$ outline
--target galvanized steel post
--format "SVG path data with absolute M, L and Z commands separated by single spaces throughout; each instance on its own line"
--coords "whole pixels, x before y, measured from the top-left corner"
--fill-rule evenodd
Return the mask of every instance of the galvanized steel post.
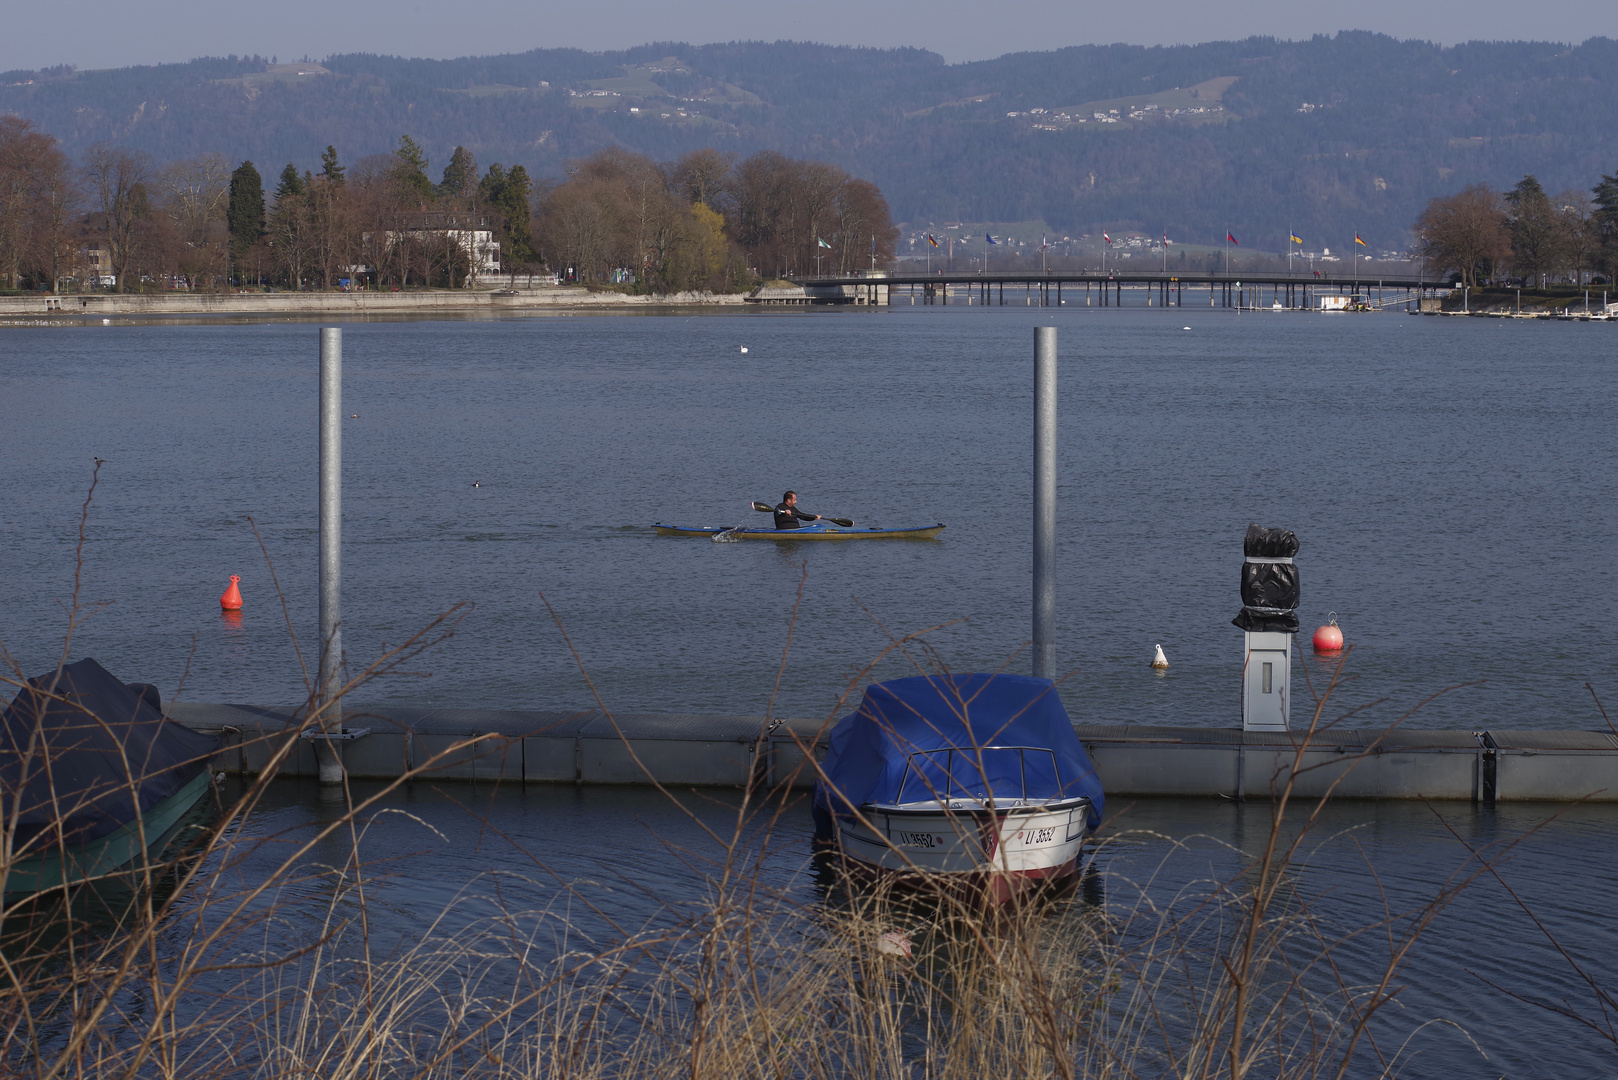
M 1033 528 L 1033 643 L 1032 672 L 1035 677 L 1055 678 L 1056 552 L 1056 514 L 1057 382 L 1056 331 L 1055 327 L 1038 327 L 1035 331 L 1035 390 Z
M 319 501 L 320 509 L 319 594 L 320 658 L 316 702 L 320 717 L 320 733 L 327 737 L 316 740 L 321 783 L 341 783 L 343 776 L 340 739 L 332 738 L 341 734 L 341 702 L 337 699 L 341 681 L 341 498 L 342 332 L 340 328 L 321 328 L 320 335 Z

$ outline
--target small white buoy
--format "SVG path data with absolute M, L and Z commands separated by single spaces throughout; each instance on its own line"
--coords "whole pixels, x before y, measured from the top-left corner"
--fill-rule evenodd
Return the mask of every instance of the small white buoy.
M 1192 328 L 1188 326 L 1183 326 L 1182 330 L 1188 331 L 1192 329 Z
M 740 346 L 740 353 L 745 354 L 748 352 L 748 348 L 745 346 Z
M 1157 644 L 1155 654 L 1151 664 L 1151 668 L 1159 670 L 1163 670 L 1169 668 L 1169 663 L 1163 650 L 1161 644 Z
M 111 325 L 111 321 L 110 318 L 103 318 L 102 325 Z

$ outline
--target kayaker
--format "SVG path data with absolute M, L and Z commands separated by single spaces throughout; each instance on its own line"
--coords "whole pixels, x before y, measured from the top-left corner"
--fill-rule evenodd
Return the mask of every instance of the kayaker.
M 783 501 L 774 508 L 774 523 L 777 530 L 800 528 L 799 522 L 803 522 L 820 520 L 820 515 L 808 514 L 796 507 L 797 497 L 795 491 L 789 490 L 784 493 Z

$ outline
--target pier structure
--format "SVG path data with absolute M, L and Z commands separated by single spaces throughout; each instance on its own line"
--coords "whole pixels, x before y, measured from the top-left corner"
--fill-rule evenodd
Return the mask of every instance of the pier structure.
M 1306 739 L 1302 731 L 1244 731 L 1234 726 L 1074 725 L 1110 796 L 1266 798 L 1283 783 L 1303 749 L 1295 794 L 1352 799 L 1420 799 L 1490 803 L 1502 801 L 1618 801 L 1618 736 L 1604 731 L 1332 729 Z M 345 745 L 344 766 L 350 778 L 391 781 L 419 769 L 422 781 L 457 780 L 508 784 L 653 785 L 685 787 L 812 786 L 817 774 L 807 757 L 822 758 L 830 725 L 826 719 L 771 720 L 759 716 L 569 710 L 505 710 L 348 706 L 342 715 L 345 730 L 364 734 Z M 262 771 L 283 739 L 297 741 L 277 775 L 315 779 L 320 771 L 315 739 L 301 737 L 303 714 L 298 708 L 174 703 L 167 714 L 189 728 L 221 734 L 225 742 L 212 767 L 220 772 L 250 777 Z
M 875 271 L 847 276 L 806 276 L 787 279 L 803 289 L 803 303 L 876 305 L 1173 307 L 1206 306 L 1244 310 L 1313 310 L 1322 296 L 1349 296 L 1366 308 L 1418 309 L 1421 301 L 1450 291 L 1450 283 L 1407 276 L 1356 277 L 1342 275 L 1169 273 L 1159 271 L 1012 273 Z

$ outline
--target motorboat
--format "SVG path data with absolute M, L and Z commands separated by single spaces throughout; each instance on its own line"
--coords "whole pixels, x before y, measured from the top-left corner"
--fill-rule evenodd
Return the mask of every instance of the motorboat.
M 894 878 L 906 884 L 970 888 L 996 900 L 1006 900 L 1034 884 L 1073 875 L 1084 842 L 1100 824 L 1104 803 L 1103 788 L 1051 680 L 1003 674 L 945 674 L 906 678 L 870 685 L 858 709 L 834 726 L 813 799 L 817 846 L 840 853 L 851 870 Z
M 93 659 L 83 659 L 27 681 L 0 718 L 0 876 L 7 901 L 104 877 L 128 866 L 150 850 L 159 850 L 167 835 L 210 789 L 209 763 L 219 744 L 216 737 L 191 730 L 165 718 L 156 686 L 121 682 Z

